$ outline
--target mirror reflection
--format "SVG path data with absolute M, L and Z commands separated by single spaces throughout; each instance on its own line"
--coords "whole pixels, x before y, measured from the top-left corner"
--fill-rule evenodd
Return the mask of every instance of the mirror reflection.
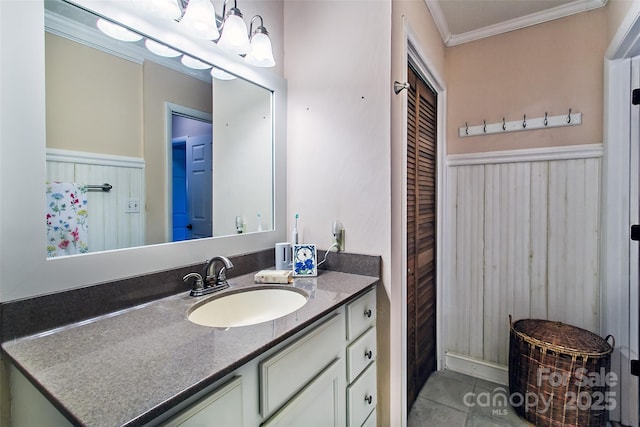
M 125 42 L 108 37 L 97 28 L 98 17 L 63 1 L 46 0 L 45 47 L 47 122 L 47 255 L 52 257 L 183 240 L 273 230 L 273 127 L 272 94 L 269 90 L 226 73 L 157 41 L 134 34 L 133 41 Z

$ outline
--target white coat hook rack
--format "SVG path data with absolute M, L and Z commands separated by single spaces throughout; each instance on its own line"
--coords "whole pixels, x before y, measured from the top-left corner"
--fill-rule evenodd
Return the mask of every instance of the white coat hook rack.
M 494 134 L 519 131 L 526 131 L 538 129 L 580 125 L 582 121 L 582 117 L 581 113 L 573 113 L 571 108 L 567 114 L 550 116 L 545 112 L 544 117 L 534 118 L 529 118 L 524 114 L 522 120 L 506 121 L 503 117 L 501 122 L 492 123 L 488 123 L 484 119 L 482 124 L 470 126 L 467 121 L 464 126 L 459 128 L 459 137 L 465 137 Z

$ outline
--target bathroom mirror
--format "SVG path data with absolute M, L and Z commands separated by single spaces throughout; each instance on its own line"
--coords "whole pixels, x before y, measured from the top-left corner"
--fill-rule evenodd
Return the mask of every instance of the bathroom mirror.
M 273 122 L 273 230 L 87 253 L 79 256 L 46 257 L 43 184 L 46 180 L 45 66 L 44 27 L 45 18 L 44 1 L 0 2 L 0 31 L 4 45 L 0 52 L 0 96 L 2 108 L 2 140 L 0 144 L 0 192 L 7 203 L 0 203 L 3 228 L 0 244 L 0 298 L 2 302 L 73 289 L 195 264 L 201 265 L 207 259 L 215 255 L 233 256 L 273 248 L 275 243 L 286 240 L 286 173 L 287 151 L 286 140 L 287 82 L 272 69 L 261 69 L 247 65 L 241 57 L 224 53 L 211 42 L 189 38 L 170 27 L 139 16 L 121 12 L 120 7 L 137 3 L 91 0 L 74 0 L 75 4 L 136 29 L 160 42 L 170 43 L 179 50 L 271 91 Z M 263 15 L 272 34 L 282 34 L 281 10 L 268 8 Z M 281 38 L 274 49 L 282 56 Z M 262 7 L 260 2 L 255 2 L 255 11 Z M 243 8 L 243 12 L 251 16 L 250 8 Z
M 104 18 L 63 0 L 45 0 L 45 31 L 47 181 L 48 199 L 47 253 L 50 257 L 244 233 L 273 230 L 273 112 L 272 91 L 186 54 L 175 47 L 137 33 L 139 41 L 122 41 L 108 36 L 95 25 Z M 82 216 L 75 216 L 73 201 L 64 199 L 69 193 L 77 197 L 79 192 Z M 63 216 L 67 233 L 55 224 Z M 101 187 L 105 182 L 111 187 L 107 192 Z

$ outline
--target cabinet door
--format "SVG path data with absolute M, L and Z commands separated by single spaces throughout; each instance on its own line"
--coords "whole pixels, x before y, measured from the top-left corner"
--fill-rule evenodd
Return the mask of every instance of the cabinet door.
M 316 377 L 337 358 L 344 354 L 344 313 L 340 311 L 334 314 L 328 319 L 293 343 L 264 360 L 260 365 L 260 384 L 261 414 L 266 418 L 288 401 L 306 385 Z
M 345 397 L 344 364 L 343 359 L 337 359 L 299 393 L 295 396 L 281 409 L 262 425 L 263 427 L 288 426 L 323 427 L 343 427 L 345 423 Z
M 176 416 L 163 426 L 205 427 L 243 427 L 242 386 L 242 377 L 236 377 L 227 384 L 219 388 L 203 399 Z

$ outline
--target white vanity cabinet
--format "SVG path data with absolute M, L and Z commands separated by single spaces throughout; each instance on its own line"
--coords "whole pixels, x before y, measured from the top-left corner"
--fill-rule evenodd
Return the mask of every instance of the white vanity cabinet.
M 354 301 L 336 310 L 308 328 L 268 352 L 263 356 L 247 364 L 232 374 L 242 378 L 242 393 L 236 395 L 236 400 L 218 405 L 221 400 L 214 399 L 217 408 L 209 412 L 212 426 L 220 425 L 217 420 L 230 419 L 228 426 L 235 426 L 240 418 L 236 416 L 227 418 L 239 405 L 243 405 L 243 427 L 289 427 L 293 426 L 318 427 L 376 427 L 377 380 L 376 369 L 376 293 L 375 288 Z M 202 409 L 196 409 L 197 404 L 184 411 L 199 410 L 201 414 L 206 414 Z M 219 395 L 221 391 L 217 389 L 211 395 Z M 201 401 L 210 401 L 208 396 Z
M 299 427 L 364 427 L 376 426 L 377 383 L 376 374 L 376 292 L 374 288 L 355 300 L 332 311 L 314 323 L 195 394 L 149 422 L 148 426 L 221 427 Z M 12 392 L 16 398 L 14 421 L 25 421 L 24 425 L 41 425 L 44 419 L 47 425 L 66 427 L 71 425 L 62 415 L 31 383 L 12 366 Z M 25 404 L 17 406 L 18 400 Z
M 347 388 L 347 426 L 352 427 L 376 425 L 377 382 L 376 367 L 377 348 L 376 343 L 376 291 L 374 289 L 346 306 L 347 320 L 347 336 L 349 343 L 346 350 L 348 387 Z

